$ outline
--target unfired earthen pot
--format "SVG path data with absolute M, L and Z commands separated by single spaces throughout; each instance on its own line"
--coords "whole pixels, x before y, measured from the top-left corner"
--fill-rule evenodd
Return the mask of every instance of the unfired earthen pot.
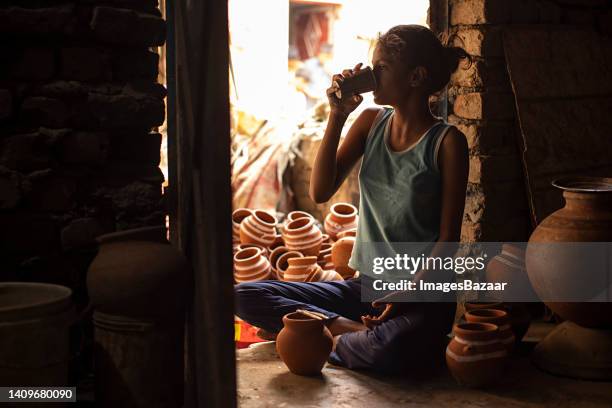
M 320 266 L 316 263 L 318 259 L 314 256 L 306 256 L 304 257 L 294 257 L 288 259 L 288 268 L 284 271 L 283 280 L 291 282 L 308 282 L 315 273 L 320 270 Z
M 234 243 L 240 243 L 240 224 L 244 219 L 252 214 L 252 210 L 247 208 L 239 208 L 234 210 L 232 214 L 232 235 Z
M 497 325 L 499 330 L 499 337 L 509 353 L 513 350 L 515 342 L 515 337 L 510 324 L 510 316 L 506 311 L 495 309 L 476 309 L 465 313 L 465 318 L 468 323 L 491 323 Z
M 290 251 L 289 250 L 288 248 L 284 246 L 279 246 L 274 249 L 270 254 L 269 259 L 271 266 L 273 278 L 276 279 L 281 280 L 281 279 L 278 275 L 277 269 L 276 268 L 276 264 L 278 260 L 281 256 L 282 255 Z
M 271 275 L 271 266 L 268 260 L 259 248 L 252 247 L 240 250 L 234 256 L 234 276 L 236 283 L 251 282 L 270 279 Z
M 284 327 L 279 333 L 276 340 L 276 348 L 280 357 L 292 373 L 299 375 L 303 375 L 310 376 L 319 374 L 331 352 L 333 344 L 333 339 L 330 332 L 324 324 L 324 321 L 308 317 L 298 312 L 286 314 L 283 318 Z
M 261 245 L 267 247 L 273 244 L 276 240 L 277 235 L 276 228 L 277 221 L 275 217 L 266 211 L 260 210 L 255 210 L 251 215 L 246 217 L 240 224 L 240 240 L 242 244 L 248 244 L 252 243 Z
M 526 265 L 529 278 L 536 293 L 543 299 L 556 299 L 566 293 L 571 294 L 577 292 L 580 285 L 602 278 L 589 275 L 593 269 L 583 266 L 593 255 L 581 250 L 569 250 L 572 246 L 552 245 L 542 245 L 546 243 L 612 242 L 612 178 L 582 177 L 569 177 L 554 181 L 553 185 L 563 191 L 565 206 L 549 215 L 539 224 L 530 237 L 526 253 Z M 587 302 L 556 302 L 546 301 L 547 306 L 564 319 L 572 321 L 584 327 L 601 328 L 612 328 L 612 302 L 605 303 Z
M 288 260 L 292 258 L 299 257 L 303 257 L 303 254 L 297 251 L 290 251 L 280 255 L 277 259 L 276 264 L 276 269 L 277 279 L 284 280 L 284 276 L 286 271 L 289 266 Z
M 358 223 L 358 211 L 356 207 L 348 203 L 337 203 L 332 205 L 329 212 L 324 221 L 324 226 L 325 232 L 329 235 L 332 240 L 336 240 L 339 232 L 356 227 Z
M 306 256 L 317 256 L 322 243 L 322 234 L 319 228 L 316 226 L 313 218 L 304 217 L 290 222 L 283 228 L 283 237 L 286 247 L 293 251 L 299 251 Z
M 500 340 L 497 326 L 489 323 L 463 323 L 454 325 L 454 336 L 446 350 L 446 359 L 449 370 L 459 384 L 471 387 L 480 387 L 488 385 L 496 381 L 502 374 L 507 358 L 507 350 Z

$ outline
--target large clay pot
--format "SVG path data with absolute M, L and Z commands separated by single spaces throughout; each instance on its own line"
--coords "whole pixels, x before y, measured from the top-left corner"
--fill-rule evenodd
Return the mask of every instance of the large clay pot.
M 491 323 L 497 325 L 499 330 L 499 337 L 509 353 L 513 350 L 515 342 L 515 337 L 510 324 L 510 316 L 506 311 L 495 309 L 476 309 L 465 313 L 465 318 L 468 323 Z
M 286 247 L 293 251 L 299 251 L 306 256 L 317 256 L 322 243 L 322 234 L 320 230 L 315 224 L 314 219 L 306 217 L 295 220 L 288 223 L 283 230 L 283 237 Z
M 284 327 L 279 333 L 276 340 L 276 348 L 280 357 L 292 373 L 299 375 L 305 375 L 309 376 L 319 374 L 331 352 L 333 344 L 333 339 L 330 332 L 324 324 L 324 321 L 308 317 L 298 312 L 286 314 L 283 318 Z
M 232 237 L 234 243 L 240 243 L 240 225 L 243 220 L 248 216 L 252 215 L 252 210 L 247 208 L 239 208 L 234 210 L 232 214 Z
M 187 260 L 165 240 L 167 230 L 163 227 L 151 227 L 104 235 L 98 238 L 100 249 L 88 271 L 87 286 L 91 302 L 94 307 L 96 401 L 102 406 L 125 407 L 182 406 L 183 372 L 184 317 L 188 296 L 187 285 L 191 271 Z
M 254 247 L 242 249 L 234 255 L 234 276 L 236 283 L 251 282 L 270 279 L 272 273 L 271 270 L 271 266 L 261 249 Z
M 288 268 L 284 271 L 283 280 L 291 282 L 308 282 L 311 277 L 317 273 L 320 268 L 318 264 L 316 263 L 317 259 L 315 256 L 306 256 L 304 257 L 294 257 L 288 259 Z
M 292 258 L 299 257 L 303 257 L 303 254 L 297 251 L 290 251 L 285 253 L 284 253 L 277 258 L 276 263 L 276 272 L 278 280 L 284 280 L 284 276 L 289 266 L 288 260 Z
M 454 336 L 446 350 L 446 359 L 449 370 L 459 384 L 472 387 L 481 387 L 493 383 L 501 376 L 507 357 L 507 350 L 500 340 L 498 326 L 488 323 L 463 323 L 454 325 Z
M 240 240 L 242 244 L 247 244 L 252 243 L 261 245 L 267 247 L 273 244 L 277 238 L 276 226 L 277 222 L 276 218 L 268 212 L 261 210 L 255 210 L 252 215 L 245 218 L 240 225 Z
M 348 203 L 337 203 L 332 205 L 329 212 L 324 221 L 324 226 L 325 232 L 329 235 L 332 240 L 336 240 L 338 232 L 357 227 L 358 221 L 358 212 L 356 207 Z
M 348 264 L 355 242 L 355 238 L 350 236 L 341 238 L 333 244 L 331 255 L 331 260 L 335 267 L 335 269 L 345 280 L 351 277 L 355 274 L 355 270 L 349 267 Z
M 542 245 L 549 243 L 612 242 L 612 178 L 578 177 L 559 179 L 552 184 L 562 190 L 566 205 L 548 216 L 539 224 L 530 237 L 526 253 L 526 265 L 529 278 L 536 293 L 543 299 L 558 299 L 564 294 L 578 293 L 580 285 L 601 280 L 601 275 L 590 275 L 593 269 L 585 267 L 584 263 L 592 261 L 592 254 L 571 250 L 569 245 Z M 548 307 L 564 319 L 572 321 L 584 327 L 612 328 L 612 303 L 544 301 Z

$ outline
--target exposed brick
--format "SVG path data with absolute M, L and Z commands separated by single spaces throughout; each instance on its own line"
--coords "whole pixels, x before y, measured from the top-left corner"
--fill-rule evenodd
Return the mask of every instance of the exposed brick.
M 488 121 L 484 124 L 472 121 L 463 120 L 454 115 L 450 115 L 448 121 L 453 124 L 466 135 L 471 155 L 499 155 L 518 154 L 519 138 L 514 122 L 497 123 Z
M 82 164 L 99 165 L 105 162 L 109 154 L 110 146 L 108 135 L 102 132 L 80 132 L 72 132 L 64 137 L 59 144 L 60 154 L 61 160 L 66 163 L 75 164 Z
M 14 209 L 18 205 L 21 198 L 21 188 L 22 178 L 20 174 L 4 167 L 0 167 L 0 210 Z
M 61 230 L 61 237 L 62 249 L 67 250 L 89 246 L 95 244 L 95 238 L 105 233 L 106 231 L 100 222 L 94 218 L 80 218 L 74 220 L 68 225 Z
M 22 211 L 11 212 L 7 211 L 5 212 L 0 212 L 0 241 L 0 247 L 10 253 L 18 252 L 35 253 L 44 253 L 53 251 L 59 249 L 60 239 L 59 231 L 56 220 L 52 217 L 48 215 L 38 214 Z
M 462 118 L 482 120 L 482 119 L 493 120 L 502 120 L 513 119 L 515 115 L 514 99 L 512 93 L 496 93 L 489 92 L 485 93 L 470 93 L 457 95 L 453 105 L 453 110 L 456 115 Z
M 120 80 L 127 80 L 135 78 L 141 78 L 155 81 L 157 77 L 158 73 L 159 55 L 156 53 L 139 49 L 130 49 L 126 51 L 115 51 L 113 57 L 113 77 Z
M 100 127 L 106 129 L 114 129 L 127 127 L 150 128 L 163 124 L 165 117 L 165 106 L 162 100 L 146 95 L 128 95 L 124 94 L 116 95 L 106 95 L 91 93 L 88 98 L 89 109 L 96 119 Z
M 60 76 L 65 79 L 83 81 L 102 80 L 110 80 L 112 77 L 112 70 L 110 56 L 106 51 L 94 48 L 65 48 L 61 50 L 61 65 Z
M 470 66 L 460 67 L 451 77 L 451 84 L 457 86 L 472 88 L 485 88 L 489 90 L 495 89 L 497 91 L 503 90 L 511 93 L 511 87 L 506 67 L 504 61 L 500 60 L 488 61 L 476 60 Z
M 470 157 L 469 170 L 469 181 L 473 183 L 483 183 L 509 181 L 516 181 L 522 179 L 523 175 L 520 156 L 513 155 L 509 156 L 474 156 Z
M 112 160 L 123 161 L 153 165 L 158 165 L 160 161 L 161 149 L 161 143 L 162 139 L 161 134 L 157 133 L 142 134 L 133 132 L 115 132 L 111 137 L 111 150 L 110 157 Z
M 49 167 L 53 161 L 51 146 L 54 141 L 47 136 L 37 132 L 28 134 L 14 135 L 0 140 L 0 164 L 10 169 L 26 172 L 43 169 Z
M 39 211 L 49 211 L 54 212 L 67 211 L 75 207 L 74 196 L 76 192 L 76 183 L 73 179 L 57 174 L 51 170 L 45 170 L 32 173 L 27 177 L 31 187 L 30 191 L 26 195 L 27 208 Z
M 29 80 L 43 80 L 50 79 L 56 74 L 56 60 L 55 51 L 50 48 L 27 48 L 22 51 L 21 55 L 17 56 L 13 62 L 11 70 L 13 78 Z
M 5 119 L 10 117 L 12 113 L 12 96 L 9 90 L 4 89 L 0 89 L 0 120 Z
M 501 28 L 494 26 L 477 26 L 479 27 L 462 28 L 456 31 L 457 36 L 454 37 L 453 44 L 456 46 L 463 47 L 470 55 L 484 57 L 503 57 L 502 35 Z
M 507 22 L 509 18 L 509 14 L 510 2 L 506 1 L 476 0 L 454 0 L 450 5 L 450 21 L 451 25 L 468 25 L 491 24 L 498 24 Z
M 123 45 L 160 46 L 165 42 L 166 28 L 165 21 L 159 17 L 148 14 L 139 13 L 133 10 L 104 7 L 95 7 L 91 23 L 91 27 L 97 39 L 103 42 Z
M 0 9 L 0 33 L 9 33 L 13 34 L 17 33 L 30 34 L 34 33 L 41 34 L 56 34 L 64 32 L 65 28 L 69 26 L 74 16 L 74 5 L 70 4 L 56 7 L 44 8 L 28 8 L 12 7 Z
M 21 119 L 31 123 L 53 128 L 65 128 L 71 115 L 69 109 L 63 101 L 54 98 L 40 97 L 31 97 L 24 100 L 21 109 Z

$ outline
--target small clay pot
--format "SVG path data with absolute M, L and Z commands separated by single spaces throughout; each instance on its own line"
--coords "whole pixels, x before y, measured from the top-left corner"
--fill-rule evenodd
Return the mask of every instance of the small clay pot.
M 303 257 L 303 254 L 297 251 L 290 251 L 280 255 L 277 259 L 276 264 L 276 269 L 277 279 L 284 280 L 284 275 L 286 271 L 289 266 L 288 260 L 292 258 L 299 257 Z
M 333 242 L 330 237 L 329 234 L 323 233 L 322 236 L 322 243 L 328 243 L 333 244 Z
M 305 256 L 317 256 L 322 243 L 322 234 L 318 227 L 316 227 L 315 222 L 313 218 L 299 218 L 299 219 L 289 222 L 283 230 L 283 237 L 285 244 L 285 246 L 291 250 L 302 252 Z
M 333 281 L 345 280 L 342 277 L 342 276 L 332 269 L 323 269 L 319 266 L 317 270 L 311 275 L 307 281 L 310 282 Z
M 270 252 L 268 248 L 259 244 L 255 244 L 251 243 L 252 244 L 243 244 L 235 245 L 233 248 L 233 253 L 234 255 L 239 251 L 243 249 L 250 248 L 257 248 L 261 250 L 263 255 L 267 258 L 269 257 Z
M 488 385 L 496 381 L 502 374 L 507 358 L 507 350 L 500 340 L 498 327 L 490 323 L 463 323 L 454 325 L 454 336 L 446 350 L 446 362 L 451 373 L 459 384 L 471 387 L 480 387 Z
M 267 212 L 262 210 L 255 210 L 251 215 L 246 217 L 240 224 L 240 238 L 241 244 L 258 244 L 267 247 L 271 245 L 275 242 L 277 234 L 276 229 L 277 220 L 274 216 Z
M 345 237 L 356 237 L 357 235 L 357 230 L 356 228 L 352 228 L 340 232 L 337 234 L 337 238 L 339 239 Z
M 284 271 L 283 280 L 293 282 L 307 282 L 316 277 L 316 275 L 321 269 L 317 263 L 316 264 L 317 258 L 314 256 L 306 256 L 304 257 L 294 257 L 288 259 L 288 268 Z
M 270 254 L 269 259 L 271 266 L 272 270 L 272 274 L 275 279 L 281 280 L 281 279 L 278 275 L 276 267 L 276 264 L 278 260 L 281 256 L 282 255 L 290 251 L 289 250 L 288 248 L 284 246 L 279 246 L 274 249 Z
M 506 303 L 495 301 L 475 301 L 473 302 L 465 302 L 465 308 L 466 312 L 481 309 L 495 309 L 504 311 L 509 314 L 511 327 L 515 337 L 515 344 L 521 341 L 528 329 L 531 321 L 531 317 L 525 305 L 518 303 Z
M 268 260 L 263 254 L 261 249 L 254 247 L 242 249 L 234 255 L 234 275 L 236 283 L 251 282 L 269 279 L 271 275 L 271 266 Z
M 348 203 L 337 203 L 332 205 L 329 212 L 324 221 L 324 226 L 325 232 L 329 235 L 331 239 L 336 240 L 338 232 L 357 227 L 358 221 L 358 212 L 356 207 Z
M 282 246 L 284 246 L 284 241 L 281 234 L 277 234 L 273 242 L 269 247 L 268 245 L 268 249 L 270 253 L 276 248 Z
M 510 316 L 506 311 L 495 309 L 474 309 L 476 310 L 469 311 L 465 313 L 465 318 L 468 323 L 491 323 L 497 325 L 499 330 L 499 337 L 509 353 L 513 350 L 515 343 L 515 337 L 510 324 Z
M 247 208 L 239 208 L 234 210 L 232 214 L 232 234 L 233 242 L 240 243 L 240 225 L 243 220 L 247 217 L 252 215 L 252 210 Z
M 276 340 L 276 348 L 280 357 L 292 373 L 299 375 L 312 376 L 320 373 L 332 350 L 333 340 L 331 333 L 324 324 L 324 320 L 320 320 L 308 317 L 298 312 L 288 313 L 283 318 L 284 327 L 279 333 Z
M 352 277 L 355 273 L 355 270 L 349 267 L 348 264 L 355 242 L 355 238 L 350 236 L 341 238 L 333 244 L 331 254 L 331 260 L 335 267 L 337 272 L 345 279 Z

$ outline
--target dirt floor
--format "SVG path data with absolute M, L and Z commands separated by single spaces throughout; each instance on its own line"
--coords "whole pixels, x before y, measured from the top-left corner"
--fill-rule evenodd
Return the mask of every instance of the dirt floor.
M 428 381 L 417 381 L 398 378 L 386 378 L 362 372 L 357 372 L 327 364 L 321 376 L 312 378 L 292 375 L 277 356 L 273 342 L 261 343 L 237 352 L 238 364 L 238 403 L 241 408 L 258 407 L 344 407 L 349 408 L 366 407 L 370 408 L 387 407 L 548 407 L 612 407 L 612 383 L 580 381 L 552 376 L 537 369 L 530 363 L 529 353 L 536 340 L 546 334 L 552 325 L 532 325 L 518 354 L 511 362 L 502 382 L 494 387 L 484 390 L 467 389 L 458 386 L 446 370 Z

